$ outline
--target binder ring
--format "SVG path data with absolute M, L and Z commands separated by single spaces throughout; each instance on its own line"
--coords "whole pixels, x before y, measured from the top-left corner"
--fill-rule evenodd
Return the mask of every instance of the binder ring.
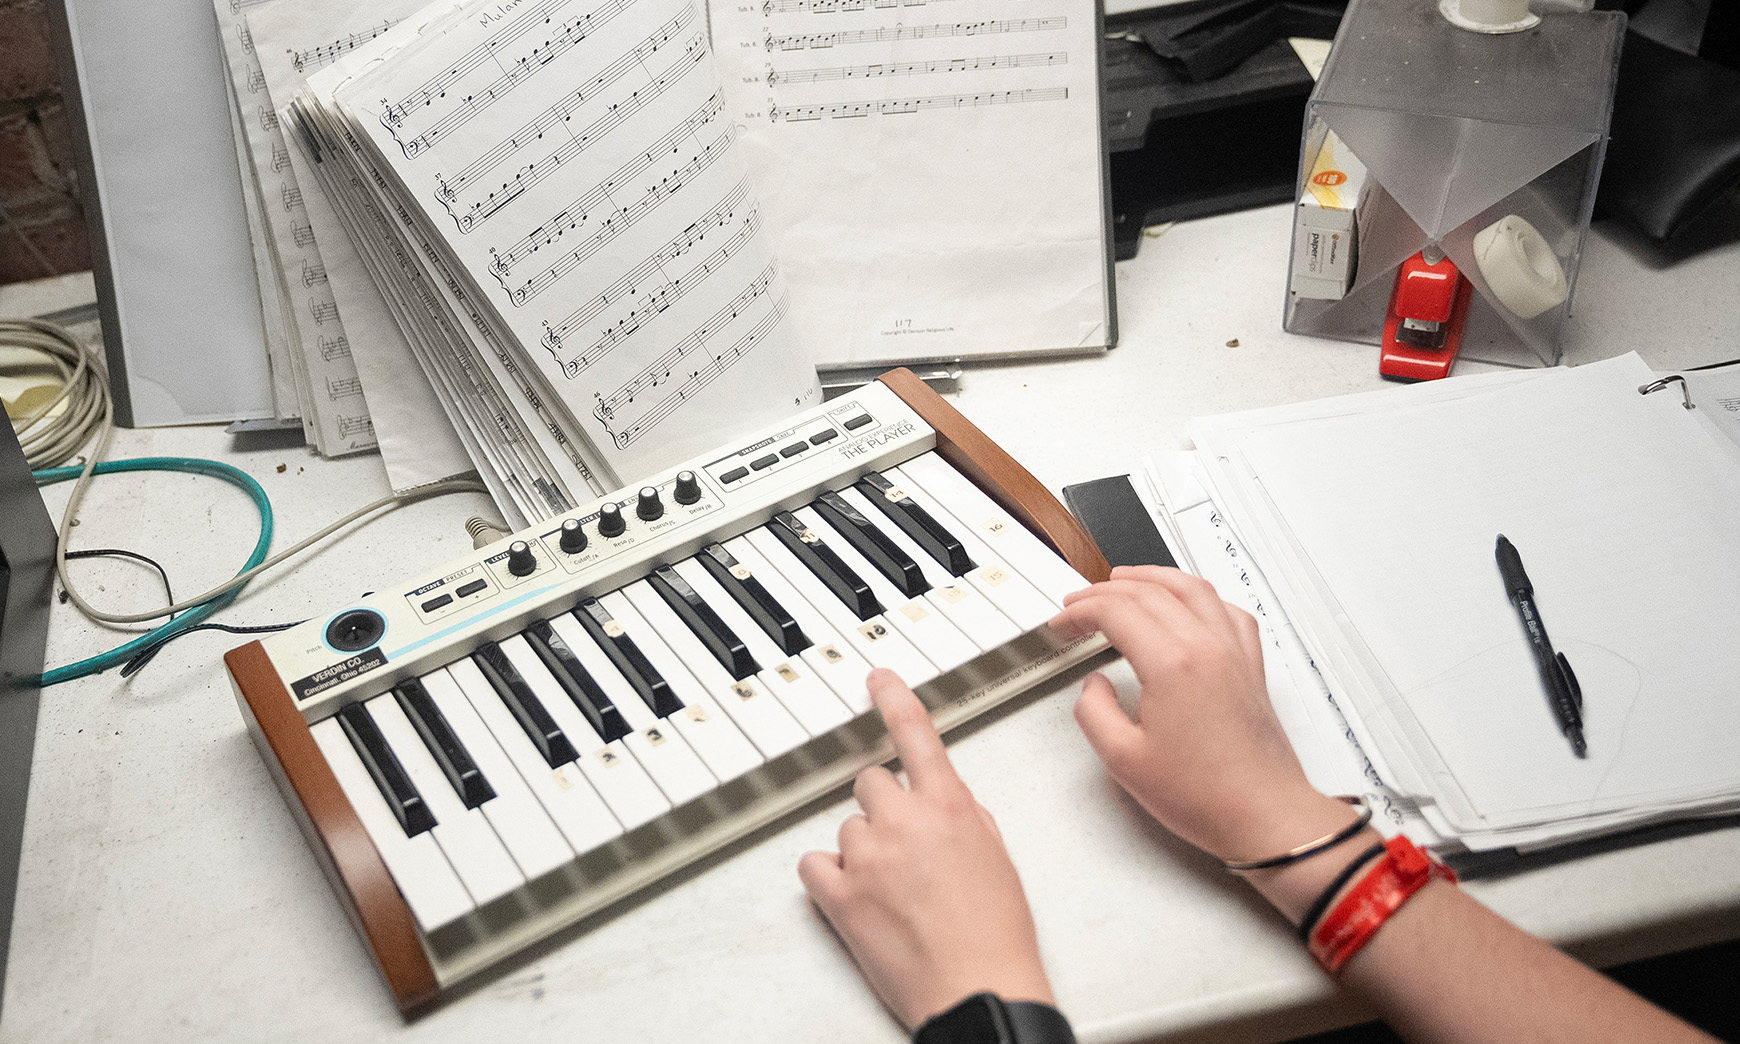
M 1683 376 L 1675 374 L 1654 381 L 1639 387 L 1639 393 L 1646 395 L 1662 389 L 1674 382 L 1678 382 L 1684 398 L 1683 407 L 1688 410 L 1697 408 L 1690 398 L 1689 388 Z

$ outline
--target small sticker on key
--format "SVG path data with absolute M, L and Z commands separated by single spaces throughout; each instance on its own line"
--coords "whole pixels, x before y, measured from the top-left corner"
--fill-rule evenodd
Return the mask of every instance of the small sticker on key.
M 746 566 L 739 563 L 730 568 L 731 575 L 740 580 L 748 580 L 753 576 L 752 571 Z
M 612 766 L 618 762 L 619 758 L 617 754 L 608 748 L 600 748 L 596 753 L 596 757 L 600 763 L 607 767 Z M 649 734 L 654 730 L 649 730 Z
M 842 662 L 845 658 L 843 654 L 833 645 L 828 645 L 821 648 L 821 653 L 824 659 L 830 663 L 837 663 Z
M 868 641 L 875 642 L 887 636 L 887 630 L 881 623 L 871 622 L 859 625 L 858 630 Z
M 929 612 L 915 599 L 901 608 L 901 612 L 911 621 L 917 622 L 929 616 Z
M 820 542 L 820 538 L 811 529 L 807 528 L 800 533 L 800 538 L 803 542 L 812 544 Z
M 981 578 L 990 586 L 998 586 L 1009 580 L 1009 575 L 999 567 L 986 567 L 980 571 Z
M 783 680 L 790 683 L 794 683 L 799 680 L 799 676 L 797 672 L 787 664 L 782 663 L 774 669 L 776 674 Z
M 897 486 L 893 486 L 884 491 L 883 496 L 888 500 L 892 502 L 898 502 L 907 499 L 907 495 L 903 489 Z
M 966 591 L 959 587 L 954 585 L 939 588 L 938 593 L 943 599 L 952 604 L 957 604 L 967 597 Z
M 998 536 L 1007 531 L 1009 527 L 1006 523 L 994 518 L 981 522 L 981 528 L 988 533 L 994 536 Z
M 753 686 L 743 682 L 739 682 L 732 686 L 732 691 L 742 700 L 746 701 L 755 697 L 757 693 Z
M 658 727 L 650 727 L 645 731 L 645 735 L 650 745 L 657 746 L 665 742 L 666 737 Z
M 552 770 L 552 776 L 558 788 L 565 791 L 571 789 L 574 784 L 567 771 L 567 766 L 562 766 Z
M 613 638 L 621 637 L 626 633 L 621 624 L 613 619 L 605 623 L 602 628 L 607 636 Z
M 685 709 L 691 720 L 698 723 L 708 721 L 708 715 L 704 708 L 698 705 L 689 705 Z

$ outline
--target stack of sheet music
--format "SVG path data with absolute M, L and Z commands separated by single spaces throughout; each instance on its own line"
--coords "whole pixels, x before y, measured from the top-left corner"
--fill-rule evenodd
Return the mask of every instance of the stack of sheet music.
M 1740 601 L 1740 448 L 1674 390 L 1639 394 L 1655 377 L 1634 354 L 1577 369 L 1491 374 L 1197 421 L 1191 429 L 1196 451 L 1157 459 L 1148 468 L 1161 520 L 1191 566 L 1262 623 L 1271 695 L 1312 781 L 1325 792 L 1370 794 L 1392 826 L 1448 852 L 1528 851 L 1659 822 L 1740 811 L 1740 702 L 1733 699 L 1733 679 L 1740 676 Z M 1553 708 L 1518 608 L 1509 598 L 1494 555 L 1500 533 L 1517 548 L 1533 586 L 1538 619 L 1578 679 L 1586 757 L 1575 752 Z
M 1100 155 L 1096 18 L 1085 0 L 1030 0 L 1010 19 L 1005 0 L 952 0 L 943 19 L 913 23 L 898 5 L 855 0 L 793 0 L 707 9 L 694 0 L 216 0 L 281 417 L 302 417 L 310 442 L 331 455 L 379 446 L 396 489 L 478 467 L 507 513 L 536 518 L 806 404 L 816 393 L 805 363 L 838 367 L 1102 349 L 1116 340 Z
M 813 367 L 789 342 L 782 321 L 787 303 L 779 272 L 760 236 L 757 208 L 736 158 L 707 56 L 704 16 L 690 0 L 641 0 L 593 8 L 571 0 L 533 3 L 439 4 L 424 9 L 310 77 L 289 108 L 298 141 L 452 423 L 503 508 L 533 520 L 562 512 L 594 494 L 692 455 L 820 399 Z

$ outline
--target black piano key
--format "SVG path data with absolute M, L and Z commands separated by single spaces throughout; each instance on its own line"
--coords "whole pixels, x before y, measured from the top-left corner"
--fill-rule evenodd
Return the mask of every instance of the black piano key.
M 368 771 L 407 836 L 413 837 L 433 829 L 437 822 L 365 707 L 353 702 L 337 712 L 339 724 Z
M 668 566 L 660 566 L 648 579 L 649 584 L 730 674 L 733 679 L 739 681 L 756 673 L 760 668 L 744 643 L 680 574 Z
M 788 655 L 796 655 L 814 644 L 803 632 L 798 622 L 746 568 L 722 544 L 715 543 L 705 546 L 696 558 L 756 623 L 764 630 L 779 649 Z
M 554 768 L 577 760 L 578 754 L 569 738 L 563 733 L 531 688 L 501 649 L 493 642 L 486 642 L 476 652 L 474 659 L 485 677 L 522 727 L 531 741 L 550 767 Z
M 884 610 L 866 583 L 816 534 L 791 512 L 782 511 L 775 515 L 767 528 L 805 565 L 861 620 L 866 620 Z
M 684 704 L 607 609 L 595 599 L 589 597 L 582 600 L 573 614 L 656 716 L 663 718 L 683 709 Z
M 394 696 L 466 808 L 476 808 L 495 797 L 495 792 L 419 680 L 408 679 L 393 688 Z
M 833 491 L 820 494 L 812 506 L 822 518 L 875 567 L 885 575 L 898 591 L 910 598 L 920 596 L 931 588 L 917 562 L 850 503 Z
M 923 507 L 903 493 L 890 499 L 889 492 L 899 492 L 898 487 L 885 476 L 875 471 L 864 475 L 856 485 L 860 492 L 896 525 L 954 576 L 963 576 L 975 567 L 962 542 Z
M 632 729 L 621 713 L 567 644 L 546 621 L 537 621 L 525 631 L 525 638 L 594 729 L 607 742 L 612 742 L 630 733 Z

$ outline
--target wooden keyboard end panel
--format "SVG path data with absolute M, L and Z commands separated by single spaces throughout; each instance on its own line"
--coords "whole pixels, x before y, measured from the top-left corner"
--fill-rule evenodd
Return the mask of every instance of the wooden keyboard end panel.
M 906 367 L 882 374 L 878 380 L 895 393 L 937 432 L 937 452 L 1061 555 L 1079 573 L 1092 584 L 1109 578 L 1110 567 L 1103 555 L 1082 526 L 1044 485 Z
M 315 742 L 314 738 L 259 641 L 226 652 L 225 661 L 250 731 L 351 920 L 371 950 L 403 1014 L 410 1015 L 435 999 L 439 988 L 433 968 L 419 941 L 413 915 Z

